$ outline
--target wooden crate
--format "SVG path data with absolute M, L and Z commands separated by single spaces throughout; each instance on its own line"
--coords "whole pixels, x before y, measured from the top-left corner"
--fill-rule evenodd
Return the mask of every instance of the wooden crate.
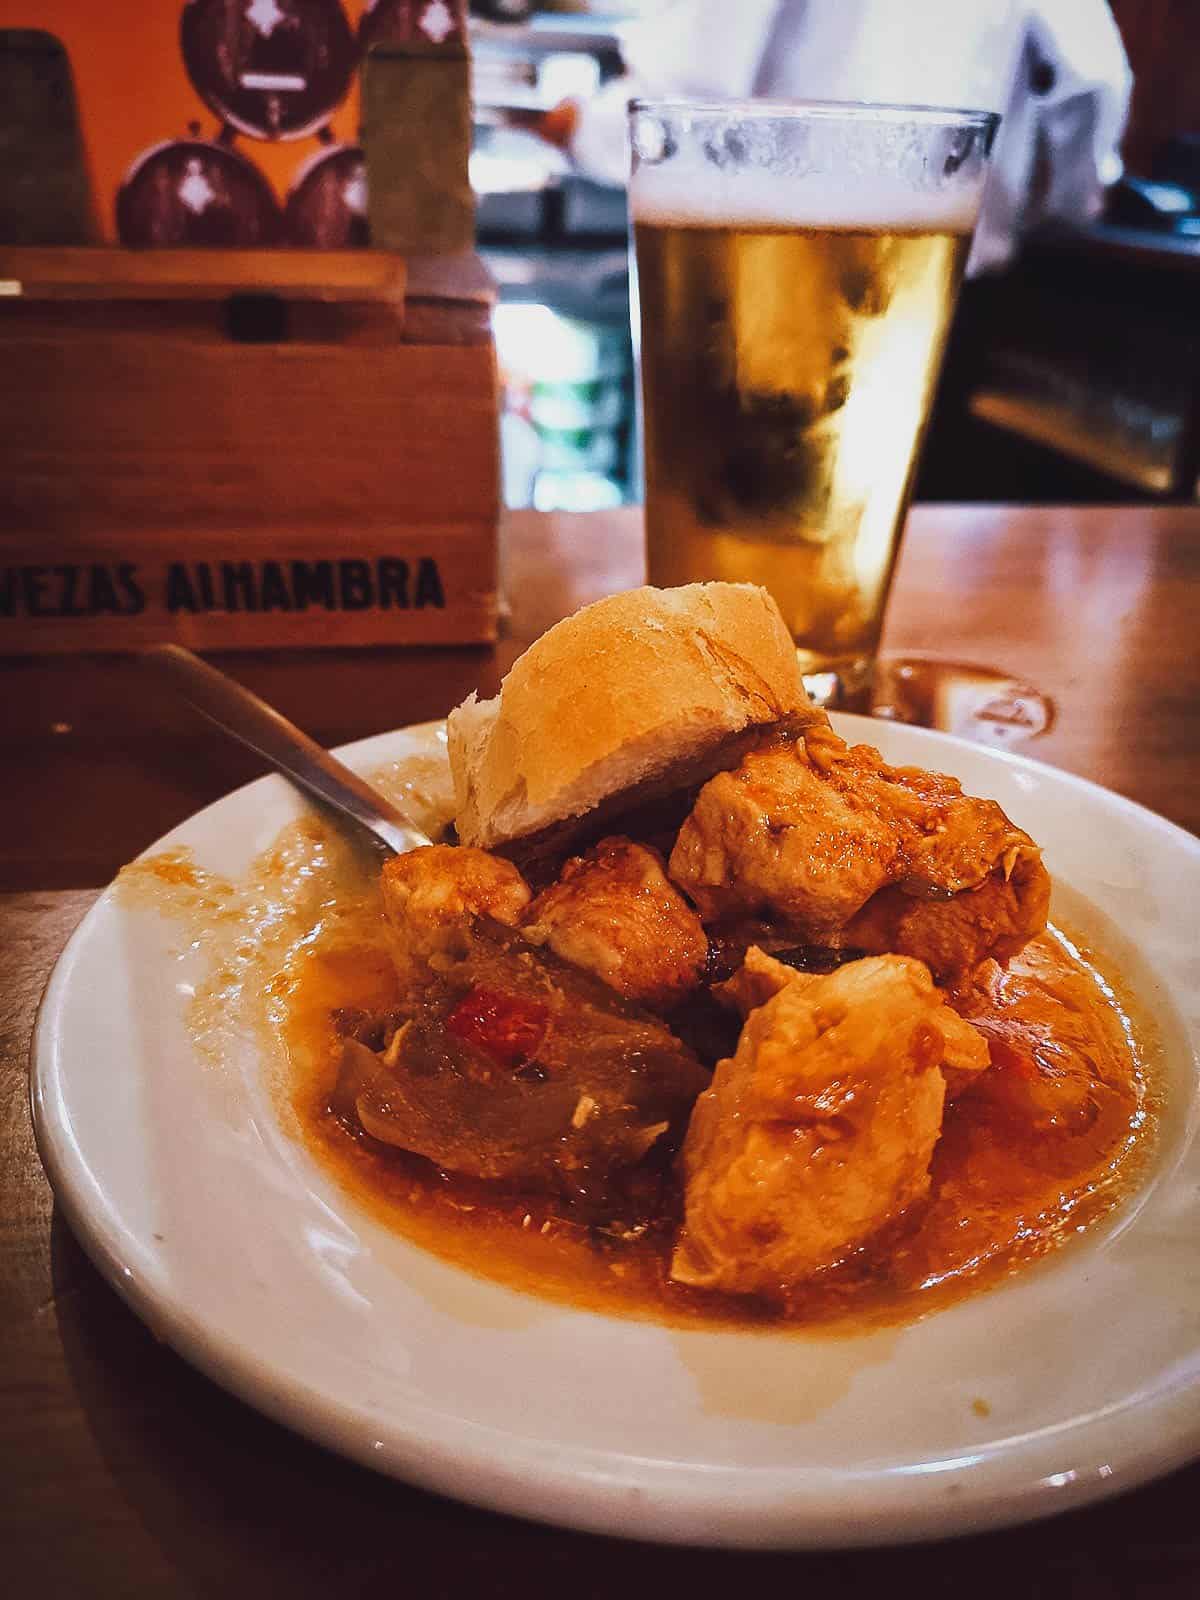
M 488 280 L 474 257 L 406 262 L 385 252 L 228 252 L 0 249 L 0 653 L 124 650 L 170 638 L 203 648 L 465 642 L 494 639 L 497 619 L 498 404 Z

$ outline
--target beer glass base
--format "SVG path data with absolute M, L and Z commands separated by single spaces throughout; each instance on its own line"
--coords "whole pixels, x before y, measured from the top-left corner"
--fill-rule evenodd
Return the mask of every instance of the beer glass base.
M 943 731 L 997 748 L 1008 748 L 1043 734 L 1053 726 L 1055 714 L 1053 701 L 1029 684 L 998 669 L 932 655 L 883 656 L 875 665 L 867 708 L 873 716 Z
M 932 655 L 832 658 L 798 647 L 796 651 L 808 699 L 825 710 L 855 712 L 946 732 L 997 748 L 1010 748 L 1047 732 L 1055 722 L 1054 702 L 1031 685 L 999 669 Z
M 873 657 L 827 657 L 797 646 L 797 656 L 805 689 L 810 700 L 823 709 L 870 713 L 874 662 Z

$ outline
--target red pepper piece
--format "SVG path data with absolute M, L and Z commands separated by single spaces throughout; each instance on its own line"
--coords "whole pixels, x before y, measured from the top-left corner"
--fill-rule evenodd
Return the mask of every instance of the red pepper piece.
M 549 1014 L 547 1007 L 539 1002 L 475 985 L 446 1019 L 445 1026 L 450 1033 L 481 1050 L 499 1064 L 512 1069 L 520 1067 L 534 1056 L 548 1030 Z

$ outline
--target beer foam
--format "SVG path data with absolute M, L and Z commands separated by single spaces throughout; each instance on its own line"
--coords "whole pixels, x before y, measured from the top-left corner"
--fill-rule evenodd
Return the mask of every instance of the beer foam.
M 634 174 L 629 191 L 633 221 L 664 226 L 713 228 L 726 227 L 780 230 L 802 228 L 871 231 L 969 234 L 977 222 L 984 175 L 944 190 L 918 188 L 906 179 L 879 174 L 839 178 L 826 171 L 806 173 L 727 172 L 701 160 L 642 166 Z

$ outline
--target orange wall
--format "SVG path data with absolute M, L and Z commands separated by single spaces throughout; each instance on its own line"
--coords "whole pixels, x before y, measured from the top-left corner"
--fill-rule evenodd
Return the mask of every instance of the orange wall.
M 71 63 L 88 157 L 94 204 L 104 241 L 115 242 L 114 203 L 117 189 L 135 157 L 157 142 L 187 137 L 190 122 L 199 122 L 202 138 L 215 138 L 221 128 L 218 117 L 201 99 L 188 80 L 178 40 L 182 0 L 0 0 L 0 28 L 32 28 L 52 33 L 66 46 Z M 282 201 L 297 168 L 322 147 L 315 135 L 291 141 L 270 142 L 239 137 L 236 145 L 268 178 Z M 358 141 L 359 99 L 357 78 L 348 95 L 329 123 L 337 142 Z M 350 25 L 356 29 L 365 0 L 342 0 Z

